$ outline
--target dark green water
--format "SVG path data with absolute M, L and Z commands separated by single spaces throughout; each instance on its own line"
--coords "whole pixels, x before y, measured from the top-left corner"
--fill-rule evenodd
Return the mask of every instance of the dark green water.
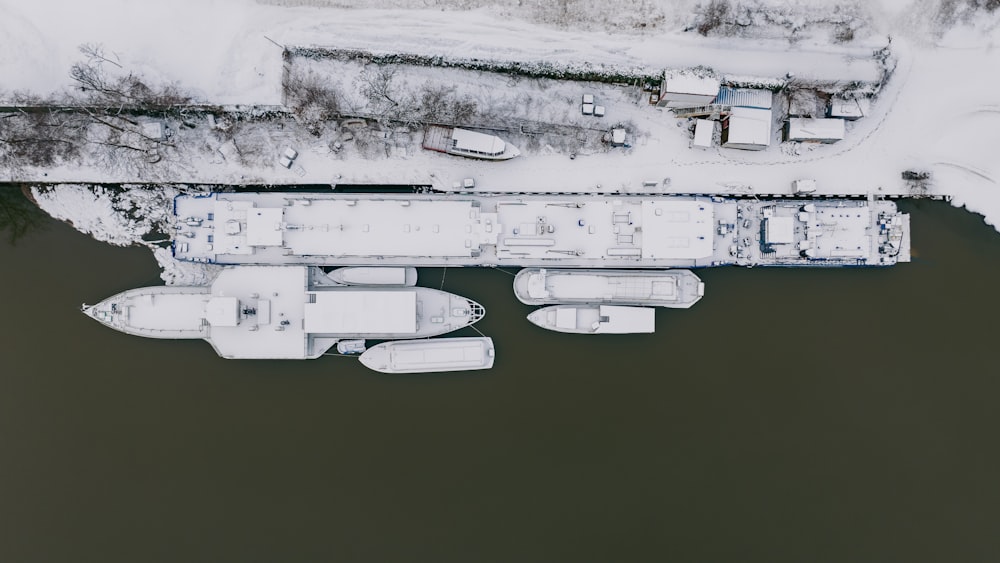
M 1000 264 L 1000 236 L 975 216 L 939 203 L 906 204 L 913 217 L 915 263 L 879 270 L 702 269 L 708 295 L 690 311 L 658 311 L 656 335 L 586 338 L 543 332 L 523 320 L 529 309 L 513 299 L 508 274 L 486 270 L 448 270 L 444 288 L 483 302 L 489 314 L 478 326 L 498 343 L 495 370 L 468 375 L 389 376 L 369 372 L 352 359 L 332 357 L 304 362 L 225 361 L 201 341 L 155 341 L 118 334 L 81 315 L 77 307 L 128 288 L 158 283 L 158 269 L 147 250 L 109 247 L 56 222 L 1 247 L 0 301 L 5 314 L 0 329 L 0 562 L 355 561 L 811 561 L 996 561 L 1000 555 L 1000 375 L 997 370 Z M 421 270 L 421 284 L 438 287 L 441 270 Z

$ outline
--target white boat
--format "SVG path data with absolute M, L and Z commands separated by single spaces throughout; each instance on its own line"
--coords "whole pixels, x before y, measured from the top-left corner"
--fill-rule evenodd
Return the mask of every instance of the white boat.
M 609 305 L 553 305 L 535 310 L 527 317 L 529 321 L 545 329 L 559 332 L 589 334 L 612 334 L 653 333 L 655 328 L 655 308 Z
M 336 285 L 319 268 L 299 266 L 242 266 L 225 268 L 210 286 L 155 286 L 125 291 L 91 306 L 84 305 L 83 312 L 113 329 L 137 336 L 171 339 L 206 339 L 222 357 L 245 359 L 309 359 L 321 356 L 341 340 L 368 339 L 415 339 L 441 335 L 470 325 L 483 318 L 484 310 L 477 302 L 451 293 L 424 287 L 377 287 Z
M 603 304 L 689 308 L 704 296 L 704 284 L 691 270 L 612 270 L 524 268 L 516 275 L 513 284 L 515 296 L 523 303 L 530 305 L 540 305 L 553 303 L 568 304 Z
M 423 340 L 405 340 L 382 343 L 370 348 L 361 355 L 360 362 L 370 369 L 385 373 L 417 373 L 463 371 L 489 369 L 493 366 L 495 353 L 492 339 L 488 337 L 460 337 Z
M 453 155 L 489 160 L 508 160 L 520 155 L 520 150 L 496 136 L 464 129 L 432 125 L 426 128 L 422 144 L 424 148 Z
M 411 287 L 416 285 L 418 273 L 415 267 L 391 267 L 361 266 L 359 267 L 344 267 L 333 270 L 327 274 L 329 278 L 342 285 L 387 286 L 398 286 Z
M 366 341 L 363 339 L 351 339 L 349 340 L 341 340 L 337 342 L 336 347 L 337 352 L 342 355 L 359 355 L 365 352 L 366 348 Z
M 718 197 L 632 195 L 453 193 L 392 194 L 382 193 L 279 193 L 223 192 L 202 196 L 186 195 L 175 197 L 176 236 L 172 250 L 176 259 L 221 264 L 306 264 L 324 266 L 454 267 L 458 266 L 650 269 L 722 266 L 885 266 L 909 260 L 909 216 L 898 212 L 895 202 L 880 200 L 808 199 L 741 199 Z

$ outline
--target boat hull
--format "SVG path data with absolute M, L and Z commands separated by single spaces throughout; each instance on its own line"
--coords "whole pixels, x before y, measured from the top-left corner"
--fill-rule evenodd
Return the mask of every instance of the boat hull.
M 495 354 L 492 339 L 488 337 L 461 337 L 426 340 L 407 340 L 382 343 L 367 350 L 359 358 L 362 364 L 370 369 L 384 373 L 426 373 L 480 370 L 492 368 Z
M 621 334 L 652 333 L 655 329 L 655 309 L 642 307 L 603 305 L 554 305 L 535 310 L 527 317 L 530 322 L 542 328 L 558 332 L 581 334 Z
M 312 359 L 320 356 L 339 341 L 347 339 L 415 339 L 441 335 L 471 325 L 486 314 L 481 305 L 467 298 L 432 288 L 336 285 L 317 268 L 294 266 L 244 266 L 224 269 L 210 286 L 157 286 L 130 290 L 83 309 L 86 314 L 105 325 L 125 333 L 152 338 L 189 339 L 206 339 L 221 357 L 237 359 Z
M 336 283 L 344 285 L 367 286 L 411 287 L 416 285 L 418 273 L 415 267 L 395 267 L 361 266 L 359 267 L 343 267 L 332 271 L 327 276 Z
M 514 293 L 518 300 L 529 305 L 562 304 L 600 304 L 689 308 L 701 299 L 704 294 L 704 284 L 695 274 L 688 270 L 613 270 L 524 268 L 516 275 L 513 283 Z

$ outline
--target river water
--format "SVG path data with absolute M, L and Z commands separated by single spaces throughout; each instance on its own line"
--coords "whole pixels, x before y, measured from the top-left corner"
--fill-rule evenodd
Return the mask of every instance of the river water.
M 77 308 L 128 288 L 158 283 L 158 270 L 148 250 L 107 246 L 52 220 L 0 248 L 3 355 L 0 372 L 0 562 L 350 561 L 853 561 L 997 561 L 1000 523 L 1000 378 L 996 365 L 1000 236 L 976 216 L 935 201 L 903 204 L 912 213 L 914 262 L 887 269 L 799 270 L 717 268 L 699 271 L 707 296 L 690 311 L 658 311 L 655 335 L 588 337 L 543 332 L 523 319 L 530 309 L 514 300 L 510 274 L 495 270 L 449 269 L 443 287 L 484 303 L 488 315 L 477 327 L 496 341 L 498 357 L 494 370 L 469 374 L 390 376 L 367 371 L 353 359 L 337 357 L 298 362 L 222 360 L 202 341 L 156 341 L 115 333 L 80 314 Z M 421 285 L 440 287 L 441 269 L 421 270 Z

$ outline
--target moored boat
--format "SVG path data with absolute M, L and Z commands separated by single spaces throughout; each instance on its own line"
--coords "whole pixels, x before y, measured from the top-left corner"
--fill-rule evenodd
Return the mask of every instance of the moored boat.
M 333 284 L 318 268 L 297 266 L 243 266 L 224 269 L 210 286 L 158 286 L 129 290 L 82 309 L 85 313 L 105 325 L 125 333 L 152 338 L 201 338 L 210 342 L 219 355 L 228 358 L 253 359 L 309 359 L 321 356 L 339 341 L 357 339 L 410 339 L 437 336 L 471 325 L 481 319 L 485 312 L 480 304 L 461 296 L 426 287 L 347 286 Z M 345 343 L 344 349 L 360 352 L 356 344 Z
M 451 338 L 394 341 L 382 343 L 370 348 L 361 355 L 359 359 L 369 369 L 385 373 L 420 373 L 462 371 L 489 369 L 493 366 L 495 353 L 492 339 L 488 337 L 459 337 Z
M 612 334 L 653 333 L 655 328 L 655 309 L 643 307 L 608 305 L 553 305 L 535 310 L 527 317 L 529 321 L 544 329 L 560 332 L 586 334 Z
M 704 296 L 704 284 L 691 270 L 621 270 L 524 268 L 516 275 L 513 284 L 515 296 L 523 303 L 530 305 L 556 304 L 603 304 L 689 308 Z
M 411 287 L 416 285 L 418 273 L 416 268 L 412 267 L 355 266 L 338 268 L 328 273 L 328 277 L 337 283 L 344 285 L 382 286 L 400 286 Z

